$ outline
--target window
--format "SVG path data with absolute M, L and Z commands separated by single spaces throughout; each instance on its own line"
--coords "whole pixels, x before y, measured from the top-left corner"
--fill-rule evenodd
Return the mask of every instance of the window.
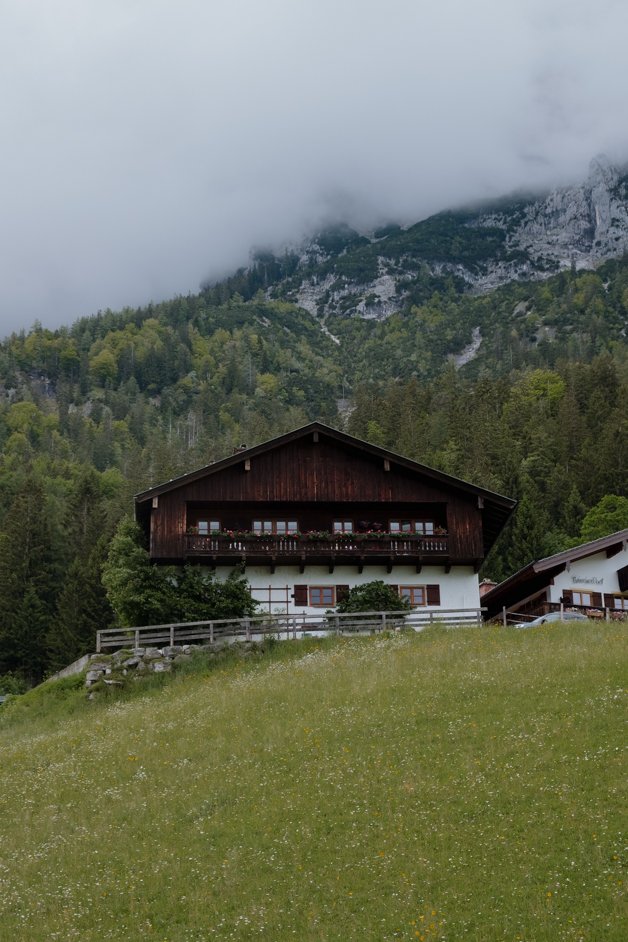
M 399 594 L 402 599 L 408 599 L 412 606 L 422 606 L 426 604 L 426 586 L 403 586 L 403 585 L 399 587 Z
M 318 607 L 322 606 L 329 607 L 335 605 L 335 586 L 309 586 L 309 605 L 313 607 Z
M 207 535 L 214 531 L 218 531 L 221 529 L 220 525 L 220 521 L 216 520 L 208 520 L 198 520 L 197 527 L 199 535 Z
M 294 520 L 254 520 L 252 529 L 255 534 L 271 534 L 284 535 L 298 531 L 298 522 Z
M 344 533 L 353 534 L 353 522 L 349 520 L 333 520 L 333 534 Z
M 433 535 L 435 526 L 433 521 L 429 520 L 412 520 L 407 519 L 403 520 L 390 520 L 390 533 L 413 533 L 423 535 Z
M 441 602 L 440 593 L 440 586 L 435 584 L 421 586 L 401 585 L 398 590 L 400 597 L 408 599 L 411 605 L 415 607 L 420 606 L 440 606 Z
M 628 596 L 613 596 L 613 606 L 615 610 L 628 611 Z
M 589 592 L 580 591 L 576 590 L 571 592 L 572 598 L 571 604 L 577 606 L 591 606 L 592 604 L 591 593 Z

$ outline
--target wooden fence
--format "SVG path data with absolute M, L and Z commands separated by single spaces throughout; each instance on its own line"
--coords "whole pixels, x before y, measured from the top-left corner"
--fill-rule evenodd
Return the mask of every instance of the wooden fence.
M 502 608 L 501 621 L 504 626 L 527 623 L 541 617 L 558 612 L 560 620 L 569 620 L 570 613 L 579 613 L 591 620 L 622 621 L 628 620 L 628 611 L 613 609 L 606 607 L 593 608 L 589 606 L 564 605 L 563 603 L 544 603 L 544 611 L 532 613 L 522 613 Z
M 482 609 L 456 609 L 425 611 L 415 609 L 408 612 L 376 612 L 316 615 L 298 614 L 262 615 L 239 619 L 218 620 L 108 629 L 97 631 L 97 653 L 106 648 L 138 647 L 241 641 L 258 641 L 268 637 L 288 640 L 310 635 L 373 633 L 403 628 L 418 631 L 432 625 L 441 625 L 449 627 L 476 626 L 483 624 Z

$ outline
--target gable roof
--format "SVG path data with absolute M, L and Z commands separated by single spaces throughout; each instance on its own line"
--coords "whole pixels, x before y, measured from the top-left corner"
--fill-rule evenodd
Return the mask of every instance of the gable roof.
M 312 423 L 255 446 L 240 450 L 232 455 L 136 494 L 135 501 L 137 511 L 149 500 L 240 464 L 247 460 L 317 433 L 352 449 L 385 460 L 404 469 L 469 496 L 482 499 L 483 507 L 484 539 L 486 549 L 492 545 L 516 505 L 516 501 L 400 455 L 376 445 L 371 444 L 319 422 Z
M 492 589 L 483 596 L 483 603 L 488 609 L 490 614 L 501 610 L 503 606 L 510 607 L 533 592 L 547 586 L 552 578 L 564 570 L 567 565 L 573 562 L 605 551 L 609 557 L 620 551 L 628 539 L 628 527 L 604 537 L 591 541 L 542 559 L 530 563 Z

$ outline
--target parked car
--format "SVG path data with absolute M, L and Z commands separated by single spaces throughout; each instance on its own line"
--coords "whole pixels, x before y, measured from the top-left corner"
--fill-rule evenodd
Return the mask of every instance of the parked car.
M 588 620 L 587 616 L 578 612 L 572 612 L 566 611 L 562 613 L 555 611 L 540 616 L 528 622 L 521 622 L 514 625 L 515 628 L 529 628 L 538 626 L 547 622 L 566 621 L 575 620 L 584 621 Z

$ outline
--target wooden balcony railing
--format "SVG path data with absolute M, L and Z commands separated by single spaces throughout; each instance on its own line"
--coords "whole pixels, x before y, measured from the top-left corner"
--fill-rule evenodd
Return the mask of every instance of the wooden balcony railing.
M 292 557 L 351 556 L 355 557 L 382 556 L 406 556 L 410 557 L 425 556 L 447 556 L 449 551 L 448 535 L 423 536 L 404 534 L 365 534 L 320 536 L 302 535 L 285 536 L 258 534 L 211 535 L 185 534 L 185 556 L 215 556 L 240 557 L 245 556 Z

